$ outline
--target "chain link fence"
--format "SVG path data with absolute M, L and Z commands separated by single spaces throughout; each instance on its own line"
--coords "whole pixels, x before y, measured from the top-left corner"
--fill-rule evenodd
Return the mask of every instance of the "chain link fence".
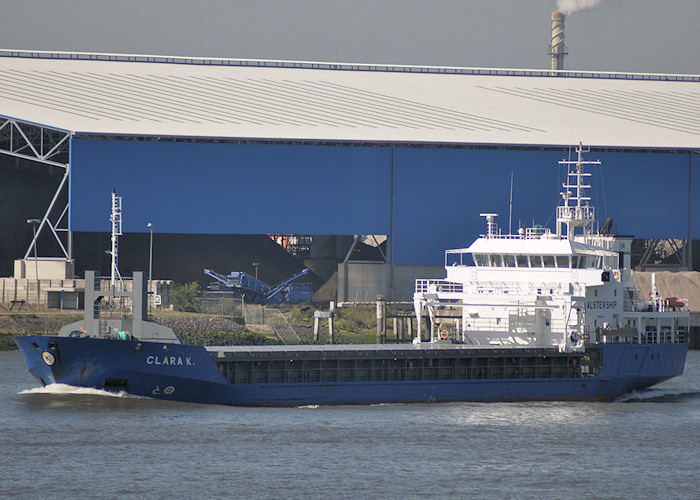
M 279 309 L 261 306 L 254 306 L 250 305 L 244 307 L 244 316 L 246 325 L 250 324 L 265 325 L 269 326 L 274 330 L 278 337 L 282 339 L 284 343 L 297 343 L 301 340 L 292 326 L 288 322 Z
M 221 315 L 244 318 L 243 303 L 243 299 L 230 292 L 208 292 L 202 295 L 201 302 L 201 308 L 200 312 L 203 314 Z

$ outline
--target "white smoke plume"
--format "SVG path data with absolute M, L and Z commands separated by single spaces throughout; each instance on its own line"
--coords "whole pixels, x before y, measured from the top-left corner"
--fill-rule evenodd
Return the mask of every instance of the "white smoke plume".
M 557 10 L 565 15 L 569 15 L 574 13 L 580 11 L 588 9 L 593 8 L 599 5 L 604 0 L 557 0 Z

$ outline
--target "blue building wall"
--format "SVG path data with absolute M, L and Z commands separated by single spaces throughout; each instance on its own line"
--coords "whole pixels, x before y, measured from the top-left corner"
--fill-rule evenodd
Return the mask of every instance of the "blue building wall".
M 153 222 L 160 233 L 242 234 L 389 234 L 394 233 L 393 259 L 397 265 L 441 265 L 445 248 L 466 246 L 486 228 L 480 212 L 497 212 L 499 225 L 507 232 L 511 177 L 513 181 L 513 232 L 522 224 L 541 224 L 552 228 L 564 170 L 556 164 L 566 151 L 475 149 L 379 146 L 162 142 L 90 139 L 73 139 L 71 146 L 71 230 L 108 232 L 111 190 L 123 197 L 123 232 L 145 232 L 147 222 Z M 596 152 L 587 154 L 587 159 L 600 159 L 604 165 L 593 176 L 590 194 L 601 221 L 612 215 L 615 232 L 642 238 L 688 238 L 691 192 L 698 192 L 697 182 L 691 184 L 691 154 Z
M 501 214 L 497 221 L 504 232 L 508 232 L 511 171 L 513 176 L 513 233 L 521 224 L 538 224 L 555 229 L 555 208 L 560 202 L 561 185 L 567 173 L 556 163 L 564 157 L 561 151 L 432 149 L 397 149 L 395 249 L 396 263 L 441 262 L 444 249 L 469 245 L 473 239 L 486 230 L 485 220 L 478 214 L 488 212 Z M 603 163 L 592 176 L 589 194 L 601 225 L 609 215 L 613 218 L 615 232 L 640 238 L 687 238 L 689 233 L 690 157 L 685 154 L 620 153 L 593 153 L 584 156 L 590 160 L 598 159 Z M 698 216 L 692 218 L 698 226 Z
M 157 225 L 159 232 L 206 234 L 357 234 L 386 234 L 390 232 L 391 200 L 388 192 L 391 184 L 391 148 L 281 145 L 94 140 L 73 140 L 71 152 L 71 229 L 78 231 L 105 231 L 110 208 L 110 194 L 113 187 L 123 199 L 123 232 L 144 232 L 149 221 Z

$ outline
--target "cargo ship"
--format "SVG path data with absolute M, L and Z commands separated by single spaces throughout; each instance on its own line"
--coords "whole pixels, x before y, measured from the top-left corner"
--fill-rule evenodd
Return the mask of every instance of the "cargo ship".
M 445 251 L 445 279 L 416 281 L 413 302 L 419 332 L 411 343 L 387 345 L 194 346 L 181 344 L 172 330 L 148 320 L 144 273 L 134 273 L 132 290 L 118 290 L 114 283 L 104 287 L 93 271 L 86 271 L 84 320 L 64 326 L 57 336 L 15 336 L 31 373 L 44 385 L 57 383 L 115 391 L 158 399 L 211 404 L 265 406 L 482 401 L 577 400 L 608 401 L 683 374 L 690 315 L 686 299 L 659 297 L 652 277 L 651 296 L 643 297 L 633 281 L 630 266 L 631 237 L 612 235 L 610 220 L 598 229 L 594 210 L 586 193 L 590 167 L 600 162 L 583 160 L 583 147 L 577 149 L 577 159 L 558 162 L 567 172 L 557 212 L 555 231 L 541 226 L 519 228 L 515 234 L 501 234 L 494 213 L 484 213 L 487 231 L 466 248 Z M 105 316 L 106 305 L 129 300 L 132 312 L 128 318 Z

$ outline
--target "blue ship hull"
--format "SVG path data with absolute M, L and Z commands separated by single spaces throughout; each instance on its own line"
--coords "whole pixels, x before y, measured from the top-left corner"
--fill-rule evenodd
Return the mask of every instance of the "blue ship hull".
M 167 400 L 213 404 L 264 406 L 287 406 L 317 404 L 356 404 L 468 401 L 585 400 L 610 400 L 634 390 L 641 390 L 676 376 L 682 375 L 688 347 L 686 343 L 638 344 L 600 344 L 588 346 L 586 350 L 600 350 L 602 363 L 595 376 L 560 378 L 513 378 L 472 380 L 419 380 L 347 382 L 228 383 L 222 368 L 204 347 L 187 345 L 99 339 L 44 336 L 17 336 L 15 340 L 23 354 L 31 374 L 44 384 L 60 383 L 74 386 L 113 390 L 122 390 L 135 395 Z

